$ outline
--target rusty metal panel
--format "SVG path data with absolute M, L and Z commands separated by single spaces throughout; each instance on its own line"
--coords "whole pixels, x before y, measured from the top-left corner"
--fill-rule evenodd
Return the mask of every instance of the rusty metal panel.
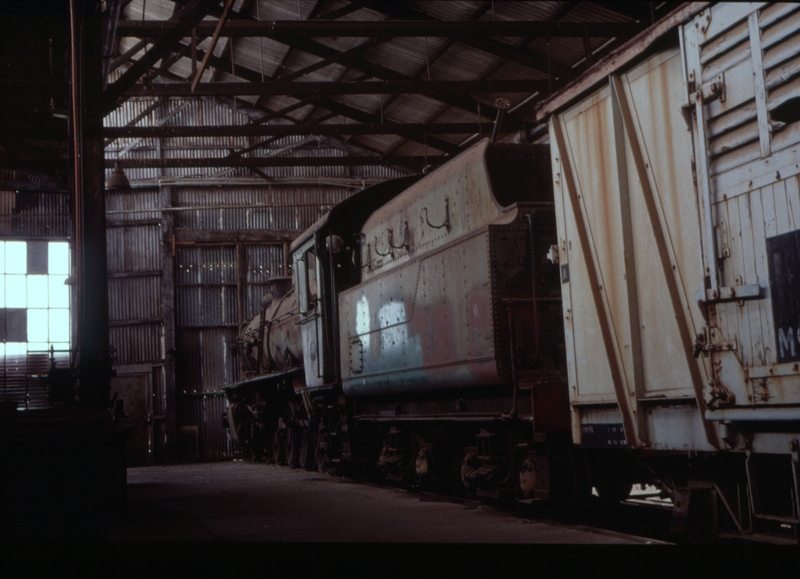
M 243 252 L 244 258 L 244 274 L 245 294 L 244 315 L 245 319 L 250 319 L 261 311 L 261 300 L 266 290 L 266 283 L 269 278 L 286 275 L 283 265 L 283 247 L 279 245 L 246 245 Z
M 703 106 L 701 119 L 693 122 L 700 188 L 707 214 L 702 224 L 705 234 L 703 252 L 716 258 L 710 273 L 712 293 L 710 300 L 706 350 L 713 364 L 713 391 L 707 415 L 714 420 L 779 420 L 788 412 L 800 418 L 800 369 L 791 353 L 796 344 L 796 282 L 793 275 L 799 255 L 795 238 L 800 230 L 800 196 L 798 190 L 800 127 L 800 84 L 796 62 L 800 59 L 799 6 L 777 3 L 768 7 L 739 5 L 736 16 L 748 24 L 746 68 L 739 76 L 725 74 L 725 96 L 750 91 L 753 99 L 740 109 L 747 112 L 746 118 L 740 113 L 742 126 L 718 136 L 709 131 L 708 176 L 702 169 L 706 153 L 702 146 L 704 123 L 710 128 L 720 124 L 719 107 Z M 696 52 L 704 50 L 705 42 L 696 40 L 690 24 L 685 28 L 687 69 L 691 72 L 697 68 Z M 713 6 L 709 14 L 712 22 L 726 22 L 726 7 Z M 719 140 L 731 141 L 731 152 L 720 154 Z M 737 140 L 746 126 L 750 130 L 749 145 Z M 743 295 L 746 299 L 729 299 L 733 295 Z
M 68 194 L 50 193 L 3 191 L 0 195 L 0 235 L 19 237 L 27 237 L 64 238 L 72 235 L 71 207 Z
M 219 189 L 215 188 L 176 188 L 176 205 L 184 208 L 199 207 L 195 210 L 188 209 L 175 212 L 175 227 L 204 230 L 247 229 L 285 229 L 304 230 L 336 203 L 350 195 L 345 188 L 310 185 L 305 187 L 287 186 L 256 187 Z
M 158 224 L 142 226 L 107 227 L 107 256 L 109 272 L 142 272 L 161 270 L 160 249 L 161 245 L 160 228 Z
M 197 427 L 197 456 L 181 456 L 185 460 L 221 460 L 241 457 L 244 453 L 242 447 L 233 441 L 222 424 L 222 418 L 227 406 L 227 400 L 222 392 L 210 392 L 194 395 L 179 395 L 177 399 L 177 421 L 178 427 Z
M 112 326 L 109 331 L 109 341 L 116 350 L 116 357 L 117 363 L 124 364 L 150 362 L 163 359 L 161 337 L 161 323 L 148 323 L 128 326 Z
M 682 50 L 663 47 L 636 66 L 618 69 L 601 90 L 578 95 L 550 118 L 569 375 L 575 440 L 580 440 L 582 426 L 593 421 L 622 425 L 629 445 L 664 449 L 703 450 L 724 448 L 716 420 L 784 420 L 799 416 L 800 374 L 794 362 L 780 358 L 781 324 L 786 338 L 790 325 L 778 311 L 793 311 L 793 304 L 775 309 L 774 296 L 792 295 L 794 281 L 775 272 L 794 263 L 796 248 L 790 242 L 800 226 L 793 208 L 800 208 L 797 115 L 780 106 L 793 98 L 795 29 L 781 24 L 797 11 L 784 6 L 717 4 L 681 28 Z M 791 355 L 788 338 L 783 349 Z
M 178 329 L 176 340 L 176 384 L 179 393 L 187 393 L 216 391 L 226 384 L 232 384 L 238 380 L 238 365 L 231 350 L 239 329 L 235 328 L 202 328 Z
M 488 192 L 491 188 L 484 158 L 488 140 L 462 153 L 441 169 L 424 178 L 411 187 L 408 192 L 396 198 L 377 211 L 367 220 L 362 229 L 364 240 L 361 249 L 361 264 L 369 264 L 363 275 L 364 282 L 379 275 L 388 268 L 397 266 L 409 261 L 413 254 L 432 251 L 469 232 L 487 224 L 500 214 L 500 207 Z
M 176 283 L 181 284 L 215 284 L 236 283 L 236 263 L 235 248 L 228 246 L 195 247 L 179 247 L 177 252 Z
M 160 219 L 159 202 L 159 192 L 157 188 L 147 188 L 121 193 L 110 191 L 106 193 L 106 213 L 110 224 L 123 223 L 133 221 Z
M 394 393 L 445 387 L 460 387 L 500 383 L 502 379 L 496 366 L 493 333 L 494 316 L 491 291 L 488 231 L 484 227 L 479 233 L 450 248 L 429 252 L 424 258 L 411 260 L 385 274 L 372 277 L 353 289 L 341 293 L 339 299 L 341 344 L 341 366 L 344 392 L 349 395 Z
M 176 321 L 179 327 L 205 327 L 238 326 L 236 295 L 236 285 L 222 285 L 207 286 L 177 286 L 176 291 L 176 305 L 175 309 Z
M 503 301 L 506 297 L 520 298 L 513 289 L 524 277 L 526 252 L 531 242 L 524 214 L 536 206 L 525 202 L 549 202 L 551 186 L 547 170 L 548 156 L 538 147 L 490 145 L 484 140 L 426 178 L 419 181 L 372 214 L 362 228 L 362 283 L 339 294 L 341 365 L 344 392 L 349 395 L 372 395 L 507 383 L 512 380 L 507 338 L 511 332 L 531 338 L 531 312 L 521 306 L 509 313 Z M 530 353 L 530 343 L 521 338 L 519 348 Z M 532 290 L 528 280 L 521 295 L 527 298 Z M 518 358 L 518 371 L 524 367 L 525 356 Z M 304 352 L 309 345 L 304 335 Z M 295 259 L 295 273 L 301 267 Z
M 156 275 L 144 277 L 118 278 L 108 279 L 109 295 L 109 321 L 116 321 L 159 318 L 161 314 L 161 304 L 160 295 L 161 277 Z

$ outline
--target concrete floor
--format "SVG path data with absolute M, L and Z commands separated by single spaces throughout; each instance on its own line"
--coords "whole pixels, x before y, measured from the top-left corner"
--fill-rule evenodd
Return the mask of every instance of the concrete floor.
M 197 541 L 443 543 L 651 544 L 657 541 L 582 527 L 558 525 L 529 520 L 482 505 L 466 503 L 420 501 L 420 495 L 395 488 L 355 483 L 347 479 L 271 465 L 242 462 L 213 463 L 135 468 L 128 469 L 127 513 L 111 530 L 108 537 L 110 541 Z

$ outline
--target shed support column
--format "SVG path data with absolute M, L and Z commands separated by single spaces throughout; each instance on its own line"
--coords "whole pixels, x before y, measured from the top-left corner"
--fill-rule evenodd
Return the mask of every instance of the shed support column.
M 166 210 L 172 207 L 172 187 L 164 186 L 159 189 L 159 204 L 162 209 L 161 216 L 162 247 L 161 258 L 162 270 L 161 293 L 161 307 L 163 323 L 163 337 L 164 383 L 166 402 L 166 420 L 165 427 L 166 445 L 165 452 L 168 462 L 175 462 L 177 458 L 177 444 L 175 370 L 175 328 L 174 299 L 173 212 Z
M 111 359 L 109 353 L 108 306 L 105 210 L 104 157 L 102 99 L 102 16 L 99 0 L 72 0 L 73 64 L 78 65 L 72 77 L 75 207 L 76 233 L 76 248 L 78 268 L 78 302 L 79 392 L 81 406 L 89 410 L 108 410 L 111 370 Z

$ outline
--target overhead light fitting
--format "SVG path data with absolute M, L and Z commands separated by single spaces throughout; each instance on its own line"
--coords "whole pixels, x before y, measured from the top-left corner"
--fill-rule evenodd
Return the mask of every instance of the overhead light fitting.
M 125 175 L 119 162 L 115 162 L 113 172 L 106 185 L 106 189 L 110 191 L 126 191 L 131 189 L 130 183 L 126 175 Z

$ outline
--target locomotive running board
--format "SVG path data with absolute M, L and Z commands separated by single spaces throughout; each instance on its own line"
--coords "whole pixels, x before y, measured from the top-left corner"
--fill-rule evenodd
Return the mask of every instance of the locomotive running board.
M 226 392 L 232 392 L 244 388 L 249 388 L 270 385 L 274 383 L 283 381 L 294 376 L 295 374 L 304 372 L 302 367 L 298 367 L 282 372 L 261 376 L 229 385 L 223 386 L 222 390 Z

